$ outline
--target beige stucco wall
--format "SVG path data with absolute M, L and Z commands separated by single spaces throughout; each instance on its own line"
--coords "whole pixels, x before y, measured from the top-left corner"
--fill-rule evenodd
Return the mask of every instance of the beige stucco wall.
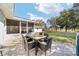
M 5 17 L 9 19 L 12 19 L 13 15 L 14 4 L 12 3 L 0 3 L 2 11 Z

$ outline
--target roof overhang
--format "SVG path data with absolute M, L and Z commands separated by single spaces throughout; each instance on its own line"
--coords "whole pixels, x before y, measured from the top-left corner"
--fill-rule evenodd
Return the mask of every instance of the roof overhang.
M 19 21 L 28 22 L 35 23 L 37 22 L 29 19 L 28 19 L 17 17 L 11 17 L 13 18 L 8 18 L 6 19 L 13 20 Z

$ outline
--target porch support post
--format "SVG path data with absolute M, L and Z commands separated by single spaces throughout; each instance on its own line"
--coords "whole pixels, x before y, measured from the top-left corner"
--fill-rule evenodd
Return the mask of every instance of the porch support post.
M 33 32 L 35 28 L 35 22 L 33 26 Z
M 19 23 L 19 32 L 21 35 L 21 28 L 22 30 L 21 25 L 21 20 Z
M 26 31 L 28 34 L 28 21 L 26 24 Z

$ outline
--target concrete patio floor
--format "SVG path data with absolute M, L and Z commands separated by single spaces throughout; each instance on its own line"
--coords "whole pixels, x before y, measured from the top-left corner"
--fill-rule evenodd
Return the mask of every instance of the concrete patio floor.
M 51 50 L 52 48 L 51 54 L 49 50 L 47 52 L 47 56 L 75 56 L 76 54 L 76 47 L 70 44 L 63 43 L 59 42 L 52 41 L 52 46 Z M 6 56 L 28 56 L 27 53 L 27 51 L 25 51 L 21 40 L 19 37 L 19 41 L 17 38 L 15 41 L 12 42 L 17 42 L 16 45 L 16 46 L 10 48 L 6 48 L 3 52 L 3 55 Z M 39 49 L 37 56 L 44 56 L 44 53 L 40 50 Z M 35 49 L 34 49 L 30 51 L 30 56 L 35 56 Z

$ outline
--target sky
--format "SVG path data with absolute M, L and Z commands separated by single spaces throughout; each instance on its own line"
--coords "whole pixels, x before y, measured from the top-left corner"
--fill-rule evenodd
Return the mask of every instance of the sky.
M 59 13 L 65 9 L 67 9 L 72 8 L 73 4 L 71 3 L 15 3 L 14 10 L 14 16 L 15 16 L 23 18 L 37 20 L 38 19 L 42 20 L 41 19 L 46 22 L 46 21 L 52 17 L 59 16 Z

